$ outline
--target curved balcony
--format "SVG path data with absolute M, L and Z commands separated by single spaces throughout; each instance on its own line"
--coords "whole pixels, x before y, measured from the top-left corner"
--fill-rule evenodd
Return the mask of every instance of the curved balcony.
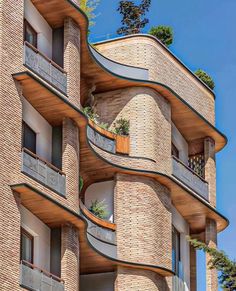
M 103 129 L 90 120 L 89 119 L 89 124 L 87 128 L 87 134 L 89 141 L 90 141 L 98 147 L 108 152 L 112 153 L 129 154 L 129 145 L 130 141 L 129 136 L 123 136 L 114 134 L 104 129 Z

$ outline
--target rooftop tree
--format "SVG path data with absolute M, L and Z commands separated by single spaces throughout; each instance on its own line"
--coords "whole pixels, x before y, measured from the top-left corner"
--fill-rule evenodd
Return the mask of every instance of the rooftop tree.
M 207 86 L 213 90 L 215 86 L 215 84 L 211 76 L 209 75 L 204 71 L 200 69 L 199 68 L 196 72 L 195 70 L 195 75 L 199 77 L 198 78 L 202 80 Z
M 154 36 L 162 42 L 167 47 L 171 45 L 173 41 L 173 30 L 170 26 L 166 26 L 160 25 L 158 26 L 154 26 L 150 29 L 149 34 L 153 35 Z
M 136 33 L 140 33 L 149 21 L 145 16 L 146 14 L 149 10 L 151 4 L 151 0 L 142 0 L 140 5 L 135 5 L 134 1 L 120 1 L 119 4 L 117 11 L 119 11 L 122 16 L 122 21 L 121 19 L 122 26 L 116 32 L 120 35 L 127 35 Z

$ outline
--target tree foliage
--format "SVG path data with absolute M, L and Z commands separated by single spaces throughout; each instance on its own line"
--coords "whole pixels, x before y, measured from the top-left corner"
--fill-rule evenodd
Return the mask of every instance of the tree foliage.
M 211 76 L 209 75 L 204 71 L 200 69 L 198 69 L 195 73 L 195 75 L 199 77 L 207 86 L 213 90 L 215 86 L 215 84 Z
M 210 255 L 211 257 L 210 261 L 208 263 L 209 268 L 211 269 L 215 269 L 220 272 L 219 277 L 219 281 L 224 291 L 235 291 L 236 289 L 236 263 L 235 261 L 231 261 L 227 255 L 224 252 L 214 248 L 209 247 L 204 243 L 197 241 L 199 240 L 193 239 L 189 239 L 189 241 L 195 249 L 201 250 Z
M 141 31 L 149 21 L 145 16 L 146 12 L 148 12 L 151 4 L 151 0 L 142 0 L 140 5 L 135 5 L 134 1 L 120 1 L 119 4 L 117 11 L 119 11 L 122 16 L 122 22 L 121 20 L 122 26 L 116 32 L 120 35 L 127 35 L 136 33 L 140 33 Z
M 149 34 L 153 35 L 154 36 L 162 42 L 167 47 L 171 45 L 173 41 L 173 30 L 170 26 L 166 26 L 160 25 L 159 26 L 155 26 L 150 29 Z
M 120 135 L 128 136 L 129 134 L 130 123 L 129 120 L 127 120 L 123 118 L 122 118 L 118 120 L 117 120 L 114 125 L 114 133 Z
M 100 2 L 100 0 L 80 0 L 80 7 L 86 14 L 89 20 L 89 25 L 92 26 L 95 24 L 94 20 L 97 16 L 94 12 L 99 4 Z

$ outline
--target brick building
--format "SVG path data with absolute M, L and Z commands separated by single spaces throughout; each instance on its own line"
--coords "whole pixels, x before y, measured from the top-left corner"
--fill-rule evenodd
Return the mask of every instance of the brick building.
M 135 35 L 109 40 L 90 46 L 87 40 L 88 20 L 75 0 L 1 0 L 0 5 L 0 119 L 1 123 L 0 154 L 0 189 L 0 291 L 30 290 L 73 291 L 139 291 L 179 291 L 196 290 L 196 253 L 188 244 L 186 236 L 191 235 L 215 247 L 217 243 L 217 233 L 225 229 L 229 221 L 216 210 L 216 177 L 215 154 L 225 146 L 227 138 L 215 128 L 215 94 L 195 76 L 167 49 L 156 39 L 148 35 Z M 112 131 L 121 118 L 129 120 L 129 136 L 115 135 Z M 217 272 L 207 269 L 207 291 L 217 291 Z M 103 219 L 91 212 L 91 203 L 104 201 L 107 212 Z M 85 106 L 91 106 L 100 117 L 97 123 L 89 119 L 83 112 Z M 101 122 L 107 123 L 106 129 L 101 127 Z

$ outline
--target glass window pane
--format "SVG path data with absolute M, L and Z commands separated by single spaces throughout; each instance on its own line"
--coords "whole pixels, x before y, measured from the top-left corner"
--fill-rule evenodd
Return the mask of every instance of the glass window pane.
M 22 229 L 21 238 L 21 260 L 24 260 L 28 262 L 33 263 L 33 237 L 29 234 L 28 234 L 23 230 Z

